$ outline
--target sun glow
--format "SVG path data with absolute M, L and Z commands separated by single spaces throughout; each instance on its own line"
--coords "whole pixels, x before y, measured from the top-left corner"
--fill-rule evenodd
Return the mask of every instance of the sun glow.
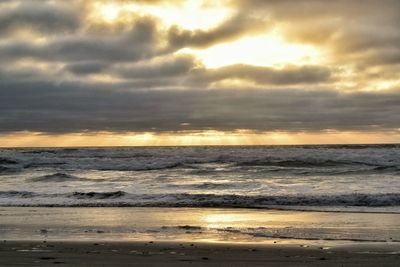
M 204 1 L 194 0 L 191 0 L 178 3 L 171 1 L 155 5 L 143 3 L 122 2 L 116 3 L 109 2 L 107 3 L 99 2 L 95 4 L 93 9 L 95 13 L 94 17 L 109 23 L 113 23 L 128 18 L 124 15 L 148 15 L 153 16 L 161 20 L 165 26 L 177 25 L 180 27 L 191 30 L 198 29 L 205 29 L 214 27 L 230 16 L 232 12 L 230 8 L 221 2 L 205 5 Z
M 254 36 L 245 36 L 236 40 L 232 40 L 204 49 L 184 48 L 175 54 L 190 54 L 199 58 L 207 68 L 216 68 L 233 64 L 246 64 L 258 66 L 281 66 L 287 64 L 295 65 L 316 64 L 322 63 L 322 51 L 311 45 L 286 42 L 277 28 L 271 31 Z M 160 20 L 163 26 L 167 28 L 173 25 L 177 25 L 182 28 L 190 30 L 200 29 L 205 30 L 215 27 L 233 15 L 233 11 L 227 5 L 223 5 L 222 2 L 217 3 L 205 4 L 207 1 L 192 0 L 190 1 L 161 3 L 157 5 L 152 4 L 125 2 L 96 2 L 93 9 L 94 12 L 91 17 L 95 21 L 102 21 L 112 25 L 121 22 L 129 23 L 136 16 L 152 16 Z
M 116 20 L 121 10 L 121 7 L 117 5 L 113 4 L 97 4 L 95 9 L 98 13 L 99 17 L 105 21 L 110 23 Z
M 276 32 L 255 36 L 242 38 L 237 41 L 216 45 L 207 49 L 197 49 L 185 48 L 177 53 L 185 53 L 194 55 L 201 59 L 206 66 L 210 68 L 215 68 L 235 64 L 246 64 L 258 66 L 279 66 L 287 64 L 293 64 L 300 65 L 321 63 L 322 59 L 321 52 L 314 47 L 309 45 L 288 43 L 284 41 L 282 37 Z
M 327 131 L 311 133 L 303 132 L 298 133 L 282 132 L 254 132 L 246 130 L 240 130 L 232 132 L 211 131 L 197 132 L 157 133 L 150 132 L 138 133 L 116 133 L 108 132 L 86 133 L 57 134 L 51 135 L 32 132 L 20 132 L 0 135 L 1 140 L 0 147 L 50 147 L 55 146 L 59 147 L 64 146 L 69 147 L 96 146 L 176 146 L 199 145 L 281 145 L 304 144 L 341 144 L 396 143 L 399 139 L 400 131 L 387 133 L 369 132 L 349 132 Z

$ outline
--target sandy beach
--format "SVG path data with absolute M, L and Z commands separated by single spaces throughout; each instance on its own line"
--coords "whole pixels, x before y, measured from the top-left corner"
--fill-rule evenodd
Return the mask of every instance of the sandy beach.
M 399 246 L 389 245 L 356 245 L 325 249 L 321 247 L 309 246 L 279 245 L 231 244 L 160 242 L 60 242 L 7 241 L 0 244 L 0 266 L 52 266 L 56 265 L 67 266 L 205 266 L 399 266 L 400 261 Z
M 64 266 L 251 266 L 398 266 L 400 262 L 400 252 L 398 214 L 365 213 L 312 212 L 245 209 L 179 208 L 61 208 L 1 207 L 0 212 L 0 266 L 52 266 L 56 264 Z

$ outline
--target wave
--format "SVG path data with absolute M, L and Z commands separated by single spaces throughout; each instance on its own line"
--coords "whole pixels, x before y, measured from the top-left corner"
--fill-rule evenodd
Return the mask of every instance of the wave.
M 277 147 L 268 146 L 250 147 L 211 147 L 193 148 L 189 147 L 177 148 L 113 148 L 33 149 L 27 149 L 7 151 L 4 155 L 0 154 L 0 165 L 5 157 L 8 162 L 14 158 L 23 164 L 25 169 L 34 168 L 49 168 L 69 170 L 131 171 L 144 171 L 175 169 L 184 169 L 194 175 L 206 175 L 214 173 L 228 173 L 240 171 L 246 172 L 250 171 L 270 173 L 279 172 L 287 172 L 294 175 L 346 175 L 359 173 L 365 175 L 383 173 L 387 174 L 392 173 L 396 175 L 400 173 L 400 156 L 395 149 L 400 148 L 396 145 L 348 146 L 336 145 L 338 146 L 299 146 Z M 367 151 L 355 151 L 350 149 L 360 149 L 366 147 Z
M 157 162 L 155 163 L 146 164 L 131 166 L 133 165 L 129 165 L 119 166 L 111 165 L 107 167 L 102 167 L 98 168 L 98 170 L 107 171 L 142 171 L 161 170 L 178 168 L 183 166 L 185 165 L 181 162 L 175 162 L 171 163 L 163 162 Z
M 44 167 L 49 168 L 54 167 L 58 167 L 67 163 L 65 162 L 33 162 L 25 165 L 24 166 L 25 169 L 34 168 L 39 168 Z
M 253 182 L 224 182 L 216 183 L 212 182 L 194 183 L 183 184 L 171 183 L 167 185 L 170 188 L 174 188 L 190 190 L 206 190 L 229 189 L 242 188 L 251 187 L 253 188 L 259 186 L 260 184 L 256 182 L 252 181 Z
M 294 195 L 260 196 L 228 195 L 202 194 L 150 194 L 138 195 L 129 193 L 122 191 L 98 192 L 76 192 L 60 194 L 41 194 L 30 192 L 7 191 L 5 192 L 0 192 L 0 197 L 7 198 L 13 198 L 15 201 L 10 200 L 6 206 L 71 206 L 128 207 L 206 207 L 229 208 L 261 208 L 298 207 L 396 207 L 400 206 L 400 193 L 374 194 L 354 194 L 332 195 Z M 24 202 L 15 199 L 27 197 L 37 197 L 39 201 L 33 202 Z M 0 206 L 5 204 L 0 201 Z
M 0 173 L 9 171 L 10 169 L 10 168 L 3 166 L 0 165 Z
M 19 167 L 20 166 L 16 165 L 20 163 L 16 160 L 11 158 L 4 157 L 0 157 L 0 164 L 4 164 L 2 165 L 0 165 L 0 174 L 5 174 L 19 171 Z M 7 166 L 4 166 L 5 165 Z
M 17 167 L 13 167 L 5 166 L 0 165 L 0 175 L 5 175 L 19 172 L 20 170 L 21 169 Z
M 0 157 L 0 164 L 18 164 L 19 162 L 13 159 L 2 157 Z
M 55 154 L 57 153 L 57 149 L 41 149 L 37 150 L 31 150 L 23 151 L 20 153 L 27 154 L 40 154 L 44 153 Z
M 80 199 L 112 199 L 119 198 L 125 195 L 126 195 L 126 193 L 122 191 L 116 191 L 114 192 L 73 192 L 73 193 L 68 195 L 68 197 L 70 197 Z
M 0 198 L 8 198 L 12 197 L 27 198 L 31 198 L 37 195 L 36 193 L 27 191 L 0 191 Z
M 377 207 L 400 206 L 400 194 L 396 193 L 389 193 L 387 194 L 357 194 L 335 195 L 316 195 L 312 196 L 298 195 L 261 196 L 226 195 L 204 194 L 173 194 L 158 196 L 160 195 L 147 195 L 145 201 L 141 200 L 137 204 L 148 206 L 155 205 L 153 206 L 196 207 L 213 207 L 252 208 L 273 206 L 349 206 L 372 207 Z
M 237 184 L 233 183 L 217 183 L 205 182 L 207 183 L 196 184 L 192 186 L 196 189 L 221 189 L 232 188 L 237 187 Z
M 74 181 L 83 181 L 88 179 L 86 179 L 64 173 L 59 173 L 61 172 L 57 173 L 42 176 L 31 178 L 30 181 L 37 182 L 55 182 Z
M 384 173 L 397 175 L 400 174 L 400 165 L 382 165 L 375 163 L 355 161 L 318 160 L 313 159 L 303 160 L 274 160 L 276 159 L 264 160 L 256 159 L 256 160 L 237 162 L 235 165 L 242 168 L 247 168 L 261 167 L 256 171 L 270 173 L 283 173 L 287 172 L 299 175 L 353 175 L 359 175 L 377 174 Z
M 326 160 L 318 160 L 314 159 L 304 160 L 286 160 L 266 159 L 258 159 L 254 160 L 246 161 L 235 163 L 239 166 L 266 166 L 289 167 L 333 167 L 347 165 L 370 165 L 370 164 L 363 162 L 346 161 Z
M 348 162 L 333 161 L 329 160 L 320 162 L 314 161 L 290 160 L 272 161 L 259 160 L 239 162 L 227 162 L 212 160 L 201 162 L 189 162 L 185 158 L 180 161 L 172 162 L 162 160 L 146 162 L 115 162 L 114 159 L 104 162 L 100 161 L 89 162 L 84 164 L 77 162 L 62 162 L 58 161 L 52 162 L 34 162 L 26 164 L 22 167 L 26 170 L 32 168 L 43 168 L 88 170 L 137 172 L 158 171 L 173 169 L 182 169 L 186 170 L 188 174 L 203 176 L 210 175 L 216 173 L 229 173 L 241 171 L 250 171 L 264 173 L 287 173 L 295 175 L 309 176 L 316 175 L 325 175 L 329 176 L 336 175 L 354 175 L 387 174 L 400 175 L 400 165 L 373 165 L 368 163 Z M 7 166 L 0 165 L 0 173 L 9 170 L 15 169 Z M 212 167 L 206 166 L 209 164 L 218 164 L 221 166 Z
M 325 148 L 332 149 L 383 149 L 400 148 L 400 144 L 327 144 L 325 145 L 300 145 L 300 147 L 305 148 L 315 149 L 316 148 L 322 148 L 327 149 Z
M 383 171 L 381 172 L 390 171 L 400 171 L 400 166 L 392 165 L 388 165 L 390 166 L 379 166 L 374 168 L 373 170 L 376 171 Z
M 210 159 L 209 161 L 199 162 L 189 162 L 185 159 L 175 162 L 170 162 L 158 161 L 142 163 L 134 162 L 135 163 L 127 162 L 119 165 L 112 162 L 106 163 L 102 163 L 101 166 L 93 165 L 87 168 L 103 171 L 150 171 L 174 169 L 187 169 L 192 175 L 206 175 L 218 172 L 228 172 L 244 170 L 248 167 L 272 167 L 265 169 L 261 169 L 258 171 L 269 172 L 295 172 L 295 174 L 303 175 L 321 174 L 344 175 L 349 174 L 398 173 L 400 170 L 400 166 L 388 165 L 374 165 L 366 163 L 344 162 L 326 161 L 322 162 L 302 161 L 298 160 L 288 161 L 272 161 L 268 162 L 264 161 L 240 162 L 218 161 Z M 33 166 L 38 167 L 43 166 L 48 167 L 53 165 L 56 167 L 66 163 L 44 163 Z M 209 168 L 206 164 L 221 164 L 224 168 Z

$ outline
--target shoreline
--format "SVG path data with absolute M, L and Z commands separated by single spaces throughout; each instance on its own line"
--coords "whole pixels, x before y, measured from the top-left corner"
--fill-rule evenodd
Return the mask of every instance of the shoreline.
M 364 214 L 400 214 L 400 210 L 396 206 L 396 210 L 387 210 L 387 207 L 373 207 L 351 206 L 339 207 L 341 206 L 322 206 L 324 207 L 316 206 L 309 206 L 305 209 L 304 206 L 286 206 L 282 207 L 278 205 L 264 206 L 240 207 L 242 206 L 221 206 L 217 207 L 207 206 L 150 206 L 121 205 L 72 205 L 6 205 L 0 204 L 0 210 L 3 208 L 29 208 L 33 209 L 37 208 L 62 209 L 68 209 L 72 208 L 77 209 L 96 208 L 109 209 L 117 208 L 160 209 L 213 209 L 218 210 L 218 209 L 241 210 L 268 211 L 296 212 L 335 213 L 351 213 L 355 214 L 359 213 Z

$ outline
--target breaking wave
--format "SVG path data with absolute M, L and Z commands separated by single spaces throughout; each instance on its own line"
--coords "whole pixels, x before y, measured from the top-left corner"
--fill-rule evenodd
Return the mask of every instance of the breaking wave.
M 352 145 L 320 146 L 309 146 L 197 147 L 139 147 L 115 148 L 42 148 L 0 149 L 0 187 L 3 192 L 0 201 L 0 205 L 63 206 L 134 206 L 181 207 L 284 208 L 297 206 L 309 209 L 311 206 L 334 209 L 338 207 L 372 207 L 389 207 L 394 210 L 400 209 L 400 145 Z
M 139 165 L 137 164 L 127 165 L 129 164 L 117 166 L 115 165 L 110 165 L 107 167 L 102 167 L 98 168 L 99 170 L 110 171 L 108 170 L 127 171 L 144 171 L 157 170 L 172 169 L 177 168 L 183 166 L 183 163 L 179 162 L 171 162 L 173 163 L 167 162 L 155 162 L 157 163 L 143 164 Z
M 27 191 L 0 191 L 0 198 L 31 198 L 37 195 L 36 193 Z
M 74 192 L 67 197 L 70 197 L 80 199 L 112 199 L 119 198 L 125 195 L 126 195 L 126 193 L 122 191 L 116 191 L 114 192 Z
M 206 207 L 229 208 L 265 208 L 290 206 L 307 207 L 391 207 L 400 206 L 400 194 L 396 193 L 380 194 L 355 194 L 333 195 L 289 195 L 267 196 L 222 195 L 208 194 L 150 194 L 138 195 L 129 193 L 122 191 L 98 192 L 76 192 L 60 194 L 40 194 L 32 192 L 5 191 L 0 193 L 0 198 L 9 198 L 14 201 L 0 201 L 0 206 L 59 206 L 72 207 L 76 206 L 123 207 Z M 38 201 L 23 202 L 24 198 L 38 198 Z
M 249 161 L 244 161 L 236 164 L 239 166 L 268 166 L 291 167 L 328 167 L 344 165 L 348 165 L 357 164 L 353 162 L 340 161 L 328 160 L 316 161 L 318 160 L 284 160 L 264 159 L 259 159 L 255 160 Z
M 86 180 L 86 179 L 71 175 L 64 173 L 55 173 L 53 174 L 45 175 L 37 177 L 31 178 L 30 181 L 37 182 L 56 182 L 75 181 L 82 181 Z
M 18 161 L 17 161 L 13 159 L 2 157 L 0 157 L 0 164 L 18 164 Z

